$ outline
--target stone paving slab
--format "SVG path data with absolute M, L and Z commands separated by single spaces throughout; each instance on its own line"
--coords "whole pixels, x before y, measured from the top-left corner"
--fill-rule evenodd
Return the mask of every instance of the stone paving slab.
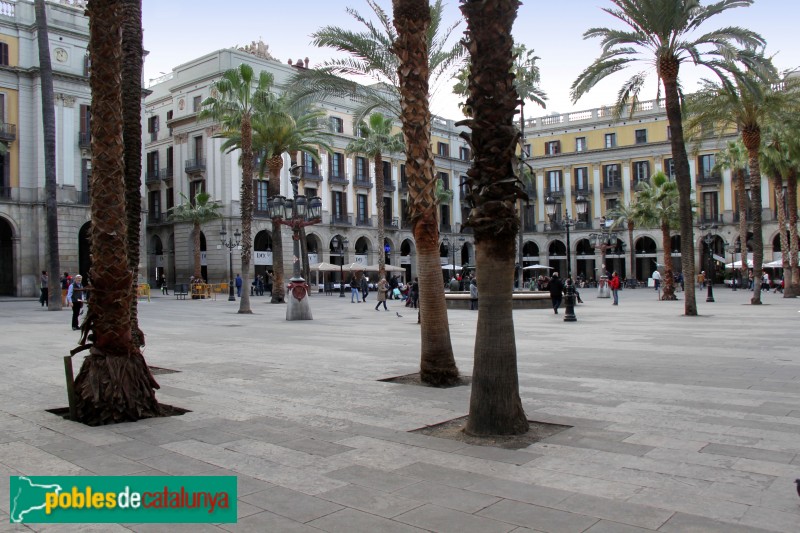
M 373 313 L 368 306 L 349 306 L 334 297 L 312 296 L 313 322 L 285 322 L 285 307 L 253 297 L 253 315 L 238 315 L 238 301 L 179 301 L 158 295 L 140 307 L 140 322 L 149 339 L 145 355 L 150 365 L 180 371 L 157 376 L 165 401 L 192 410 L 185 415 L 89 429 L 43 411 L 66 405 L 61 357 L 76 344 L 67 313 L 44 312 L 34 301 L 6 299 L 0 302 L 0 319 L 5 326 L 0 379 L 0 531 L 164 531 L 159 525 L 8 525 L 8 475 L 181 474 L 238 475 L 239 523 L 170 527 L 170 531 L 403 532 L 422 531 L 639 533 L 643 532 L 798 532 L 800 505 L 792 480 L 800 476 L 800 355 L 796 349 L 799 300 L 787 300 L 770 293 L 761 307 L 746 306 L 749 292 L 717 290 L 715 303 L 698 302 L 702 317 L 682 317 L 682 302 L 655 302 L 650 291 L 623 290 L 620 307 L 590 295 L 576 310 L 579 322 L 569 324 L 545 310 L 514 311 L 521 397 L 529 419 L 574 427 L 521 451 L 487 448 L 407 432 L 467 414 L 469 386 L 443 390 L 377 381 L 419 370 L 419 330 L 415 318 L 390 301 L 403 315 Z M 457 363 L 464 374 L 471 374 L 476 313 L 451 309 L 449 321 Z M 46 329 L 47 344 L 30 345 Z M 381 335 L 353 336 L 353 328 Z

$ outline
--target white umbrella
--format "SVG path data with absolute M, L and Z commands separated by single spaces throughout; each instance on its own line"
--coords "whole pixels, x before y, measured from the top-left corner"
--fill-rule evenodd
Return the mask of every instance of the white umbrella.
M 763 264 L 763 267 L 768 268 L 782 268 L 783 264 L 782 260 L 776 260 L 765 264 Z
M 340 271 L 340 266 L 324 262 L 319 262 L 321 263 L 314 264 L 309 267 L 311 271 L 330 272 L 336 271 Z
M 351 263 L 351 264 L 343 266 L 343 271 L 353 272 L 362 271 L 362 272 L 368 270 L 367 265 L 359 263 Z
M 443 264 L 442 267 L 443 270 L 456 270 L 460 271 L 461 269 L 461 267 L 450 264 Z
M 730 263 L 729 263 L 724 266 L 727 268 L 739 269 L 743 266 L 741 260 Z M 753 268 L 753 264 L 752 260 L 748 260 L 747 264 L 748 268 Z
M 552 267 L 546 266 L 538 264 L 533 264 L 535 265 L 531 265 L 524 267 L 523 266 L 523 270 L 551 270 L 554 268 Z
M 397 266 L 386 264 L 383 269 L 388 272 L 404 272 L 405 270 L 404 268 Z M 377 272 L 380 270 L 378 265 L 368 265 L 364 267 L 364 270 Z

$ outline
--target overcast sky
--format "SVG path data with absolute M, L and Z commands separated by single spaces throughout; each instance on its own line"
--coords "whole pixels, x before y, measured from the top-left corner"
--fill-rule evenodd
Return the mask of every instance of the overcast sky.
M 374 15 L 365 0 L 308 0 L 288 3 L 271 0 L 227 0 L 223 2 L 206 0 L 143 0 L 144 45 L 150 53 L 145 60 L 145 82 L 170 71 L 176 66 L 212 51 L 261 39 L 268 45 L 273 56 L 282 62 L 309 57 L 313 66 L 333 56 L 333 50 L 312 46 L 310 34 L 328 24 L 360 32 L 362 26 L 344 11 L 348 6 L 374 20 Z M 583 41 L 582 34 L 586 29 L 596 26 L 619 26 L 614 18 L 599 9 L 612 5 L 608 0 L 527 0 L 521 5 L 513 31 L 516 41 L 524 44 L 538 54 L 543 86 L 549 97 L 546 110 L 526 106 L 526 116 L 540 116 L 545 114 L 591 108 L 612 103 L 621 83 L 635 72 L 631 70 L 603 82 L 575 104 L 570 101 L 569 87 L 582 70 L 598 56 L 598 40 Z M 713 19 L 706 29 L 732 25 L 742 26 L 761 33 L 768 41 L 767 54 L 776 54 L 775 63 L 782 69 L 800 66 L 800 45 L 796 44 L 797 23 L 800 18 L 800 3 L 796 0 L 757 0 L 752 7 L 734 9 Z M 452 119 L 461 118 L 455 99 L 446 87 L 437 92 L 432 103 L 433 113 Z M 680 71 L 684 90 L 690 91 L 697 87 L 697 79 L 711 74 L 691 67 Z M 461 18 L 457 0 L 449 0 L 445 7 L 445 17 L 451 23 Z M 655 82 L 641 94 L 643 99 L 656 98 Z M 391 0 L 378 0 L 378 4 L 391 15 Z M 463 22 L 452 38 L 460 38 L 467 25 Z

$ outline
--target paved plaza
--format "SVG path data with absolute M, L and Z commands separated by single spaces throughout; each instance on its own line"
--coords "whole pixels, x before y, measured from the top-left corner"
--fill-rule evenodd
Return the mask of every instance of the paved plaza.
M 180 371 L 159 376 L 159 401 L 192 410 L 186 415 L 97 428 L 65 421 L 44 409 L 66 406 L 62 357 L 77 344 L 78 334 L 70 329 L 70 312 L 45 312 L 35 300 L 0 300 L 0 321 L 3 325 L 0 384 L 0 531 L 98 531 L 409 532 L 585 532 L 590 533 L 800 531 L 800 502 L 793 482 L 800 472 L 800 301 L 765 292 L 763 307 L 747 306 L 751 293 L 717 288 L 715 304 L 699 297 L 700 318 L 682 317 L 683 302 L 658 302 L 652 289 L 625 290 L 617 308 L 585 289 L 577 323 L 566 323 L 549 310 L 515 310 L 521 396 L 529 419 L 574 427 L 520 451 L 481 447 L 407 432 L 467 414 L 469 386 L 444 390 L 378 381 L 418 371 L 420 335 L 415 312 L 391 300 L 388 312 L 374 310 L 374 294 L 367 303 L 351 304 L 348 297 L 313 295 L 313 322 L 285 322 L 285 306 L 268 304 L 268 297 L 253 297 L 254 315 L 237 315 L 238 302 L 177 300 L 160 294 L 139 306 L 149 365 Z M 238 475 L 239 523 L 218 525 L 9 525 L 9 475 Z M 450 310 L 451 337 L 461 372 L 470 376 L 477 312 Z

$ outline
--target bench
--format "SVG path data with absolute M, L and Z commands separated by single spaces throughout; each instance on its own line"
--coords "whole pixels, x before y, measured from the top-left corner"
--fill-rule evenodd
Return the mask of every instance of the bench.
M 173 289 L 176 299 L 185 300 L 188 293 L 188 288 L 186 284 L 182 284 L 176 285 Z

